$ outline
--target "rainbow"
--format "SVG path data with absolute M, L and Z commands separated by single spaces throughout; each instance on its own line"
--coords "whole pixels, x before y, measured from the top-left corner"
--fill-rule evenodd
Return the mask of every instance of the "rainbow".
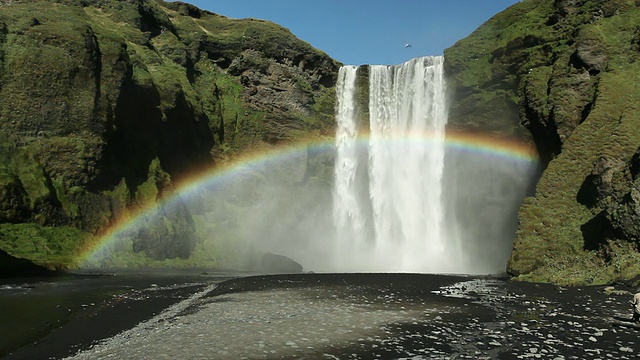
M 165 198 L 163 205 L 170 205 L 180 199 L 188 199 L 204 187 L 211 188 L 232 180 L 245 170 L 260 167 L 270 163 L 278 163 L 310 151 L 316 152 L 331 151 L 335 149 L 334 139 L 312 139 L 281 146 L 264 148 L 246 154 L 224 165 L 202 170 L 193 174 L 178 184 L 173 194 Z M 486 133 L 454 132 L 449 131 L 445 137 L 444 142 L 447 150 L 465 153 L 499 161 L 514 161 L 523 163 L 527 165 L 535 165 L 538 161 L 538 157 L 534 147 L 528 143 Z M 99 236 L 80 256 L 80 267 L 126 232 L 142 222 L 147 217 L 157 211 L 159 204 L 153 203 L 114 222 L 109 229 Z M 408 136 L 398 137 L 391 141 L 391 146 L 428 146 L 436 141 L 431 134 L 413 134 Z M 358 146 L 368 147 L 370 139 L 368 135 L 364 135 L 358 138 Z
M 537 164 L 539 160 L 537 151 L 532 143 L 528 143 L 503 136 L 474 132 L 453 132 L 449 131 L 446 136 L 445 141 L 447 148 L 491 158 L 499 159 L 512 160 L 533 164 Z

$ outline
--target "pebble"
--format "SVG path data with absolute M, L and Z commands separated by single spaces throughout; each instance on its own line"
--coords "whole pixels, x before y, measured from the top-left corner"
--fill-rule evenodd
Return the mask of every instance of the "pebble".
M 69 359 L 118 358 L 185 358 L 204 359 L 215 353 L 222 359 L 261 358 L 320 358 L 331 359 L 354 358 L 409 358 L 414 359 L 443 358 L 493 359 L 501 355 L 511 358 L 551 358 L 556 360 L 605 357 L 615 359 L 632 358 L 636 332 L 615 331 L 609 321 L 617 310 L 627 308 L 628 298 L 599 292 L 606 302 L 587 291 L 552 291 L 534 296 L 531 292 L 500 280 L 475 279 L 425 291 L 430 294 L 424 297 L 395 290 L 376 293 L 375 289 L 319 286 L 267 289 L 251 292 L 236 292 L 210 297 L 206 296 L 213 288 L 209 288 L 168 309 L 151 319 L 75 355 Z M 591 301 L 589 311 L 571 304 L 582 299 L 583 303 Z

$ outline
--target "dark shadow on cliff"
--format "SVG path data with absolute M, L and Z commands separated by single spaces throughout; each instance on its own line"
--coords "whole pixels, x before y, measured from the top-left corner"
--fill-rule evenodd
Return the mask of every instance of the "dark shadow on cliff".
M 54 275 L 56 272 L 35 264 L 29 260 L 17 258 L 10 255 L 4 251 L 0 249 L 0 278 L 14 277 L 35 276 Z
M 202 115 L 198 116 L 193 109 L 193 105 L 189 103 L 181 89 L 176 91 L 174 103 L 163 114 L 161 108 L 163 100 L 155 84 L 141 85 L 129 78 L 124 84 L 116 106 L 113 129 L 105 137 L 106 145 L 100 166 L 102 170 L 101 175 L 88 186 L 91 191 L 110 190 L 124 178 L 129 189 L 135 189 L 147 179 L 150 162 L 157 157 L 160 161 L 162 168 L 175 178 L 181 174 L 186 174 L 197 168 L 212 163 L 210 151 L 214 144 L 214 139 L 206 118 Z
M 591 208 L 597 204 L 599 196 L 598 186 L 599 180 L 599 176 L 593 174 L 589 174 L 585 179 L 580 188 L 576 197 L 576 201 L 581 204 Z
M 606 244 L 606 237 L 608 226 L 608 222 L 604 210 L 580 227 L 584 241 L 584 250 L 598 250 L 602 245 Z

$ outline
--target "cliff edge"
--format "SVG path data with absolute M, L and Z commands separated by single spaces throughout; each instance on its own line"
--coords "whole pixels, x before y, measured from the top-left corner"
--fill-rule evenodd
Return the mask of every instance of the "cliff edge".
M 485 128 L 533 142 L 540 156 L 543 172 L 533 195 L 526 199 L 520 210 L 518 230 L 507 271 L 518 279 L 566 284 L 597 284 L 618 281 L 636 281 L 640 274 L 639 231 L 640 215 L 638 170 L 640 135 L 639 83 L 636 76 L 640 71 L 640 2 L 620 0 L 524 0 L 495 16 L 469 36 L 445 51 L 450 74 L 453 104 L 451 112 L 453 125 L 465 128 Z
M 17 257 L 23 257 L 49 267 L 73 266 L 75 255 L 116 222 L 153 203 L 159 203 L 174 192 L 177 183 L 196 170 L 219 165 L 245 151 L 264 148 L 305 136 L 321 137 L 333 132 L 334 84 L 339 64 L 277 24 L 254 19 L 231 19 L 184 3 L 149 0 L 78 0 L 36 1 L 0 0 L 0 248 Z M 154 230 L 138 234 L 132 248 L 154 259 L 188 258 L 196 244 L 193 217 L 185 207 L 149 219 L 157 225 Z

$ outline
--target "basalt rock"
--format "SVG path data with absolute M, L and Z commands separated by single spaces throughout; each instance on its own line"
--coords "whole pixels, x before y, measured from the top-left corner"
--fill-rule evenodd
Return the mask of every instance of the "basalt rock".
M 519 227 L 507 270 L 519 279 L 572 284 L 605 283 L 635 278 L 640 273 L 638 245 L 638 187 L 634 173 L 637 168 L 640 112 L 636 104 L 640 88 L 634 79 L 639 70 L 638 31 L 636 24 L 640 21 L 640 3 L 631 1 L 599 0 L 546 0 L 542 1 L 521 1 L 489 20 L 468 37 L 444 52 L 450 78 L 452 127 L 484 129 L 517 137 L 534 143 L 539 154 L 543 171 L 534 194 L 525 200 L 519 212 Z
M 270 253 L 266 253 L 260 257 L 259 261 L 256 265 L 256 270 L 264 273 L 271 274 L 296 273 L 300 273 L 303 269 L 303 266 L 294 260 L 288 257 L 281 255 Z
M 28 260 L 14 257 L 2 250 L 0 250 L 0 278 L 24 276 L 47 276 L 55 274 L 55 272 L 41 266 L 39 266 Z
M 615 257 L 619 254 L 611 253 L 611 243 L 622 241 L 627 243 L 633 248 L 638 249 L 640 245 L 640 179 L 638 178 L 640 166 L 640 150 L 639 148 L 628 162 L 612 161 L 600 158 L 590 175 L 586 177 L 578 193 L 578 201 L 589 208 L 599 212 L 589 220 L 581 227 L 585 241 L 585 248 L 594 249 L 602 249 L 611 257 Z
M 83 233 L 76 250 L 87 248 L 114 224 L 148 206 L 160 206 L 175 189 L 175 183 L 201 169 L 216 166 L 247 150 L 310 135 L 319 136 L 332 132 L 333 88 L 339 64 L 277 24 L 254 19 L 234 20 L 184 3 L 147 0 L 117 1 L 60 0 L 56 1 L 0 1 L 0 224 L 13 233 L 11 251 L 14 256 L 36 259 L 47 258 L 46 247 L 33 247 L 26 232 L 20 241 L 20 229 L 36 227 L 57 239 L 50 231 L 65 233 L 71 227 Z M 132 249 L 155 259 L 188 258 L 195 247 L 195 224 L 188 208 L 177 206 L 146 220 L 152 226 L 139 232 L 131 244 Z M 64 264 L 46 264 L 56 266 L 73 266 L 72 260 Z M 8 243 L 0 239 L 0 248 L 8 249 Z

